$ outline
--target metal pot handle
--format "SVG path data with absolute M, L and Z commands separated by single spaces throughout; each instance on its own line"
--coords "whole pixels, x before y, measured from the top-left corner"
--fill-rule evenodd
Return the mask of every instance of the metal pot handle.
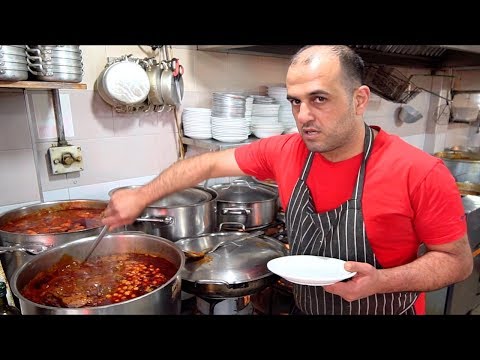
M 39 244 L 32 244 L 24 245 L 16 244 L 18 245 L 8 246 L 0 246 L 0 254 L 3 254 L 7 252 L 13 252 L 18 251 L 23 252 L 30 255 L 36 255 L 48 249 L 49 248 L 45 245 Z
M 251 208 L 246 208 L 237 207 L 233 208 L 223 208 L 222 211 L 222 215 L 228 215 L 226 214 L 237 215 L 247 215 L 251 214 L 252 210 Z
M 249 183 L 247 180 L 243 179 L 236 179 L 231 182 L 234 184 L 245 184 L 252 189 L 256 189 L 255 184 L 253 187 L 250 181 Z
M 240 225 L 241 230 L 244 231 L 246 230 L 245 224 L 237 222 L 222 222 L 219 226 L 219 231 L 223 230 L 222 229 L 222 226 L 225 225 Z
M 32 53 L 38 56 L 41 56 L 41 51 L 37 48 L 30 48 L 27 44 L 26 46 L 26 50 L 24 50 L 28 53 Z
M 215 285 L 223 285 L 229 287 L 231 286 L 231 284 L 225 281 L 221 280 L 210 280 L 207 279 L 203 280 L 197 280 L 196 279 L 195 284 L 204 285 L 202 284 Z
M 137 218 L 136 221 L 140 221 L 153 222 L 162 223 L 165 225 L 170 225 L 174 223 L 174 217 L 172 216 L 167 216 L 161 215 L 159 216 L 145 217 Z
M 225 189 L 229 189 L 232 185 L 238 184 L 242 184 L 246 185 L 252 189 L 256 190 L 255 189 L 255 187 L 252 187 L 250 183 L 246 180 L 242 179 L 236 179 L 230 182 L 226 187 L 222 187 Z

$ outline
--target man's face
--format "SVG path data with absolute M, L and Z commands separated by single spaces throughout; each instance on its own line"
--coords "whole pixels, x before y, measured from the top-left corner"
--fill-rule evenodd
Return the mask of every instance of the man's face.
M 348 94 L 342 81 L 342 75 L 339 60 L 335 56 L 327 55 L 314 58 L 308 63 L 301 62 L 291 65 L 288 71 L 286 81 L 288 97 L 292 105 L 292 111 L 295 118 L 297 127 L 307 147 L 311 151 L 323 153 L 338 150 L 348 143 L 355 131 L 355 112 L 353 103 L 352 94 Z

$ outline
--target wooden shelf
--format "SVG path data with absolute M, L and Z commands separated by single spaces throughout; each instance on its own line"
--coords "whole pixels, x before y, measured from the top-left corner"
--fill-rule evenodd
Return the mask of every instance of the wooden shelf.
M 17 88 L 33 90 L 40 90 L 63 89 L 87 89 L 87 85 L 83 83 L 56 82 L 40 81 L 0 81 L 0 88 Z

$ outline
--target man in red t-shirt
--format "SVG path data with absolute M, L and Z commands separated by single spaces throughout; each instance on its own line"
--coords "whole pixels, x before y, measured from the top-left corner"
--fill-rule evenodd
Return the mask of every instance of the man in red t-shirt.
M 226 176 L 252 175 L 260 179 L 273 179 L 277 182 L 282 205 L 286 211 L 286 224 L 291 255 L 318 255 L 346 260 L 345 269 L 357 273 L 349 281 L 323 286 L 294 285 L 294 295 L 299 314 L 425 314 L 423 292 L 435 290 L 465 279 L 472 271 L 473 262 L 466 233 L 466 222 L 460 195 L 453 178 L 441 160 L 409 145 L 396 136 L 388 134 L 378 127 L 365 125 L 363 118 L 370 94 L 369 88 L 363 84 L 363 60 L 347 46 L 310 46 L 302 49 L 294 56 L 289 67 L 286 80 L 288 95 L 299 133 L 268 138 L 238 148 L 207 154 L 177 162 L 148 184 L 140 188 L 115 192 L 105 212 L 104 223 L 113 228 L 133 222 L 148 204 L 174 192 L 197 184 L 205 179 Z M 422 243 L 428 251 L 422 256 L 417 255 Z

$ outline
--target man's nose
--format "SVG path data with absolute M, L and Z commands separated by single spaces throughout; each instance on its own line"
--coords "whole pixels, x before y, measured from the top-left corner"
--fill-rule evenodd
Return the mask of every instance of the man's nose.
M 297 114 L 297 121 L 300 123 L 305 123 L 311 120 L 311 113 L 309 108 L 307 104 L 305 103 L 301 103 L 299 107 L 299 110 Z

